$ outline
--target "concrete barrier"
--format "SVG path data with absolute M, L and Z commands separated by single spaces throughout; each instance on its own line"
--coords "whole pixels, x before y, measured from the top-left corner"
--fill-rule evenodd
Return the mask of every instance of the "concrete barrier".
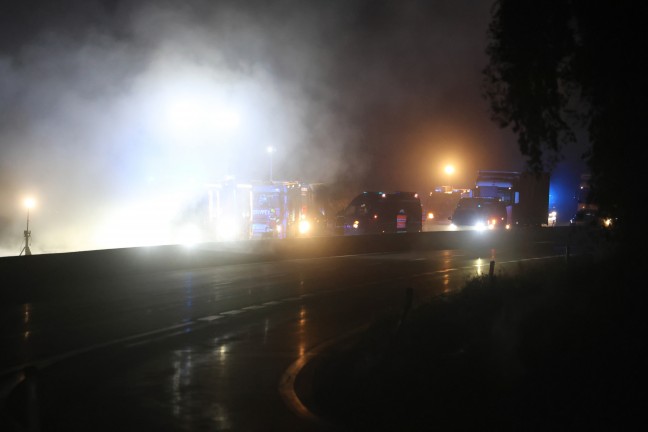
M 355 236 L 339 236 L 270 240 L 255 240 L 239 242 L 206 243 L 189 247 L 178 245 L 127 248 L 9 257 L 0 257 L 0 298 L 29 296 L 29 289 L 62 286 L 83 281 L 122 275 L 217 266 L 288 259 L 309 258 L 358 254 L 465 248 L 498 248 L 503 241 L 529 242 L 544 238 L 548 241 L 557 241 L 554 237 L 561 236 L 566 238 L 566 232 L 557 228 L 488 232 L 463 231 L 449 232 L 443 231 L 431 232 Z

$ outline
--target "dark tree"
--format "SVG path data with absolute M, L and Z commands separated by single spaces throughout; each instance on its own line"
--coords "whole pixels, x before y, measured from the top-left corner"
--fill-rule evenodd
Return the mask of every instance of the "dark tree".
M 490 101 L 493 118 L 502 127 L 510 127 L 517 134 L 520 151 L 526 158 L 531 171 L 551 170 L 562 157 L 565 146 L 573 144 L 581 130 L 588 138 L 588 150 L 583 155 L 591 171 L 594 198 L 602 210 L 618 215 L 621 221 L 630 222 L 636 211 L 630 208 L 642 175 L 645 171 L 643 149 L 646 144 L 645 122 L 648 118 L 644 103 L 648 70 L 645 65 L 648 54 L 647 16 L 643 2 L 627 0 L 496 0 L 493 7 L 487 52 L 490 60 L 485 70 L 485 97 Z

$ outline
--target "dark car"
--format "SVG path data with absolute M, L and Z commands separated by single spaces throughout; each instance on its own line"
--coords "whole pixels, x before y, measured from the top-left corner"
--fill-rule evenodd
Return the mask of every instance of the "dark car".
M 449 219 L 453 226 L 478 229 L 494 229 L 507 228 L 507 210 L 505 204 L 495 198 L 475 197 L 466 197 L 460 199 L 452 215 Z
M 418 194 L 413 192 L 363 192 L 354 198 L 346 208 L 337 215 L 336 222 L 336 230 L 338 234 L 346 235 L 418 232 L 422 231 L 422 206 Z
M 611 217 L 602 213 L 595 209 L 579 209 L 570 220 L 570 226 L 588 226 L 595 227 L 612 228 L 614 219 Z

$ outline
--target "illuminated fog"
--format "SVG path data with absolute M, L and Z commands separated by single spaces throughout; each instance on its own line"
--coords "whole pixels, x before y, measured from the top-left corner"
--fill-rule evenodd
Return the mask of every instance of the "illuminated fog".
M 424 189 L 440 180 L 428 174 L 449 155 L 464 155 L 463 168 L 467 172 L 478 168 L 475 161 L 503 148 L 514 157 L 516 149 L 490 121 L 478 93 L 489 1 L 476 8 L 444 2 L 426 12 L 440 20 L 434 25 L 421 16 L 411 26 L 428 31 L 420 43 L 421 57 L 399 28 L 387 26 L 387 35 L 365 50 L 363 44 L 372 40 L 355 22 L 369 10 L 368 1 L 334 2 L 308 7 L 299 2 L 165 2 L 137 2 L 138 6 L 117 2 L 108 24 L 86 25 L 80 31 L 65 31 L 63 24 L 46 28 L 0 56 L 0 255 L 18 255 L 26 219 L 23 198 L 33 196 L 37 205 L 29 212 L 33 254 L 175 242 L 177 224 L 204 192 L 204 183 L 221 181 L 230 176 L 242 181 L 265 180 L 269 177 L 268 145 L 277 149 L 273 156 L 274 179 L 314 182 L 345 182 L 367 188 Z M 400 24 L 418 13 L 405 8 Z M 508 169 L 497 161 L 487 168 Z

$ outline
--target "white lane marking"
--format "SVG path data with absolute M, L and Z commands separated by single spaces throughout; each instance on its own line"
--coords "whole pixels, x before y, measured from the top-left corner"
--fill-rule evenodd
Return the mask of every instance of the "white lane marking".
M 121 343 L 132 341 L 141 338 L 166 332 L 194 324 L 198 321 L 206 321 L 210 322 L 228 316 L 237 315 L 244 312 L 244 309 L 248 310 L 262 308 L 266 305 L 270 305 L 279 304 L 283 301 L 290 301 L 299 300 L 298 296 L 277 301 L 268 302 L 261 305 L 254 305 L 240 309 L 222 312 L 218 315 L 213 315 L 199 318 L 195 321 L 191 321 L 158 329 L 108 341 L 103 343 L 95 344 L 50 357 L 41 360 L 37 360 L 12 367 L 0 371 L 0 376 L 18 372 L 30 366 L 36 366 L 40 368 L 48 366 L 65 359 L 98 349 Z M 130 346 L 140 345 L 144 342 L 137 342 L 129 345 Z M 176 332 L 171 336 L 181 334 L 181 332 Z M 157 340 L 162 338 L 148 340 L 150 341 Z
M 221 315 L 236 315 L 244 312 L 242 311 L 244 310 L 236 309 L 238 310 L 234 310 L 223 312 L 221 312 Z
M 304 367 L 314 358 L 333 345 L 339 344 L 364 331 L 370 327 L 370 324 L 365 324 L 343 335 L 333 338 L 318 345 L 305 353 L 294 361 L 283 374 L 280 380 L 278 389 L 281 396 L 286 404 L 296 415 L 307 420 L 323 422 L 323 420 L 307 408 L 302 402 L 297 395 L 294 387 L 296 378 Z M 562 257 L 559 255 L 552 256 L 533 258 L 511 261 L 505 261 L 508 263 L 520 261 L 526 261 L 548 259 Z M 423 273 L 429 275 L 437 273 L 444 273 L 464 269 L 469 269 L 474 266 L 469 266 L 456 269 L 446 269 L 438 271 Z
M 253 305 L 245 307 L 241 308 L 244 310 L 253 310 L 260 309 L 266 307 L 263 305 Z
M 543 260 L 546 259 L 564 258 L 564 254 L 561 254 L 557 255 L 552 255 L 541 257 L 527 258 L 512 260 L 506 261 L 502 261 L 498 262 L 501 264 L 506 263 L 513 263 L 529 261 Z
M 162 335 L 158 337 L 153 338 L 149 338 L 139 341 L 134 342 L 126 345 L 127 348 L 131 348 L 133 347 L 140 346 L 166 339 L 172 337 L 184 334 L 192 330 L 189 328 L 184 329 L 184 330 Z
M 95 344 L 56 355 L 40 360 L 36 360 L 9 368 L 0 371 L 0 376 L 18 372 L 30 366 L 36 366 L 40 368 L 49 366 L 62 360 L 78 355 L 98 349 L 121 343 L 128 342 L 145 337 L 154 335 L 189 326 L 200 321 L 205 321 L 209 322 L 229 316 L 235 315 L 245 312 L 241 309 L 222 312 L 217 315 L 213 315 L 199 318 L 194 321 L 191 321 L 129 336 L 122 338 L 114 339 L 103 343 Z M 253 305 L 242 309 L 255 309 L 264 307 L 267 305 L 281 304 L 281 301 L 273 301 L 258 305 Z M 134 346 L 143 344 L 145 342 L 135 342 L 127 346 Z M 292 301 L 297 300 L 300 298 L 289 298 L 282 301 Z M 148 339 L 148 341 L 154 341 L 162 338 Z M 171 336 L 181 334 L 181 332 L 171 334 Z
M 280 301 L 268 301 L 270 302 L 266 302 L 261 305 L 267 306 L 276 305 L 276 304 L 280 304 Z
M 16 366 L 0 371 L 0 376 L 4 376 L 6 374 L 15 373 L 24 369 L 30 366 L 36 366 L 40 368 L 46 367 L 65 359 L 95 350 L 117 344 L 132 341 L 144 337 L 162 333 L 189 326 L 196 323 L 192 321 L 178 324 L 147 332 L 140 333 L 133 335 L 104 342 L 80 348 L 39 360 L 35 360 L 21 365 Z
M 294 386 L 296 378 L 309 361 L 333 345 L 341 343 L 362 332 L 369 328 L 369 324 L 367 324 L 356 328 L 349 332 L 341 336 L 335 337 L 316 346 L 295 360 L 288 368 L 281 377 L 278 390 L 282 398 L 288 407 L 298 416 L 306 420 L 323 422 L 324 421 L 307 408 L 302 402 L 297 395 Z
M 206 321 L 210 322 L 218 319 L 222 319 L 224 317 L 221 315 L 210 315 L 212 316 L 202 317 L 197 319 L 197 321 Z

